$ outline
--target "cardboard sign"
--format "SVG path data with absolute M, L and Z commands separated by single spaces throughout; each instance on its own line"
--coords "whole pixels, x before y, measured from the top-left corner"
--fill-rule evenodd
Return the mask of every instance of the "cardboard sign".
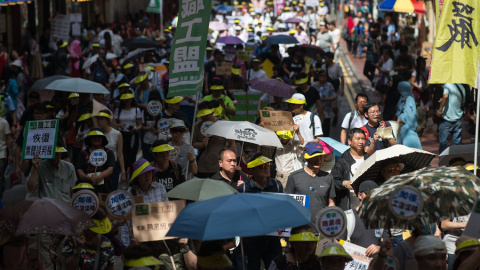
M 201 134 L 206 137 L 210 137 L 206 132 L 206 131 L 209 127 L 213 125 L 213 122 L 211 121 L 206 121 L 202 123 L 200 130 Z
M 121 218 L 122 219 L 131 214 L 133 209 L 134 201 L 134 196 L 127 191 L 123 190 L 117 190 L 112 192 L 108 196 L 106 200 L 106 207 L 107 211 L 113 216 L 117 218 Z
M 73 194 L 71 202 L 71 205 L 79 210 L 83 211 L 89 215 L 91 217 L 95 214 L 99 207 L 100 203 L 99 204 L 99 199 L 95 193 L 93 191 L 89 190 L 81 190 Z
M 104 165 L 107 160 L 107 156 L 106 152 L 102 149 L 99 149 L 92 152 L 89 157 L 89 163 L 94 166 L 96 167 Z
M 156 100 L 152 100 L 148 103 L 147 107 L 147 111 L 150 115 L 155 116 L 156 116 L 161 113 L 162 109 L 163 109 L 162 104 L 160 101 Z
M 237 60 L 242 61 L 250 61 L 251 57 L 251 51 L 240 51 L 238 52 L 237 53 Z
M 180 212 L 185 207 L 186 201 L 184 200 L 175 200 L 177 201 L 158 202 L 154 203 L 136 204 L 132 216 L 134 238 L 140 242 L 164 240 L 165 239 L 171 239 L 174 237 L 166 237 L 166 235 L 174 221 Z
M 57 141 L 57 137 L 59 125 L 59 119 L 51 119 L 47 120 L 27 121 L 24 130 L 24 138 L 22 150 L 22 154 L 21 158 L 25 160 L 28 159 L 33 159 L 34 155 L 39 155 L 43 159 L 53 159 L 55 156 L 55 150 Z
M 262 118 L 263 127 L 273 131 L 292 130 L 293 128 L 294 123 L 293 118 L 291 112 L 283 111 L 277 111 L 261 110 L 260 112 L 261 120 Z
M 477 199 L 472 210 L 472 212 L 469 219 L 466 227 L 463 233 L 465 235 L 476 238 L 476 239 L 480 239 L 480 226 L 477 225 L 480 224 L 480 199 Z
M 157 123 L 157 127 L 161 134 L 167 135 L 168 134 L 170 129 L 171 123 L 169 120 L 170 119 L 161 118 Z
M 327 207 L 323 209 L 319 212 L 317 220 L 318 224 L 317 224 L 320 234 L 328 238 L 336 238 L 343 233 L 346 229 L 346 217 L 342 209 L 334 206 L 335 207 Z
M 372 259 L 373 258 L 367 257 L 365 254 L 366 250 L 367 249 L 362 247 L 343 240 L 340 240 L 340 244 L 342 244 L 346 252 L 351 256 L 352 256 L 353 260 L 347 263 L 344 269 L 355 270 L 364 269 L 368 269 L 368 267 Z
M 106 204 L 107 198 L 110 195 L 105 193 L 104 193 L 100 193 L 99 192 L 98 197 L 100 201 L 100 205 L 106 207 L 104 208 L 108 208 Z M 114 216 L 110 214 L 110 213 L 107 209 L 107 217 L 111 219 L 119 220 L 124 220 L 131 221 L 132 219 L 132 215 L 131 213 L 124 218 L 123 216 L 120 218 Z M 144 201 L 143 196 L 134 196 L 134 204 L 137 204 L 144 203 Z
M 418 189 L 410 186 L 403 186 L 398 188 L 391 192 L 389 202 L 389 207 L 392 213 L 396 216 L 401 219 L 410 219 L 414 218 L 419 214 L 422 209 L 423 205 L 423 201 L 421 193 Z
M 216 75 L 226 76 L 230 76 L 231 74 L 231 69 L 233 65 L 233 63 L 229 62 L 222 62 L 216 64 Z
M 174 149 L 170 151 L 170 160 L 171 160 L 175 161 L 178 157 L 180 154 L 180 148 L 177 146 L 173 146 Z

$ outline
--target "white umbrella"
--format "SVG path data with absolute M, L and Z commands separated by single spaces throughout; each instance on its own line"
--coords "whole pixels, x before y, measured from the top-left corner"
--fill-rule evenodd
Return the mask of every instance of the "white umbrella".
M 283 148 L 283 147 L 278 137 L 274 131 L 269 130 L 247 121 L 217 121 L 204 132 L 208 135 L 214 135 L 228 139 L 239 140 L 237 141 L 247 142 L 263 146 L 271 146 L 279 148 Z
M 473 142 L 472 144 L 454 145 L 452 145 L 446 148 L 439 156 L 439 161 L 438 165 L 443 165 L 448 166 L 450 160 L 457 157 L 461 157 L 467 161 L 471 161 L 475 159 L 474 151 L 475 149 L 475 145 Z
M 98 57 L 98 54 L 95 55 L 87 59 L 84 63 L 82 67 L 82 69 L 85 69 L 90 67 L 93 63 L 97 61 Z M 106 58 L 108 60 L 114 59 L 118 56 L 112 53 L 107 53 Z

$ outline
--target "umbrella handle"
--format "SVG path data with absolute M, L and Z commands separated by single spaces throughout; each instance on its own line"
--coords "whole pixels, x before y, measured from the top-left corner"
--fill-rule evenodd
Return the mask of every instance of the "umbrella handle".
M 129 231 L 130 237 L 131 238 L 133 238 L 133 233 L 132 229 L 129 225 L 127 221 L 126 216 L 124 216 L 124 220 L 127 227 Z

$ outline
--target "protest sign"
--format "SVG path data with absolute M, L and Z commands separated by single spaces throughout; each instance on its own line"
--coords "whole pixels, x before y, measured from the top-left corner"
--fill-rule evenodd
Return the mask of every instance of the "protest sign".
M 177 146 L 173 146 L 174 149 L 170 151 L 170 160 L 171 160 L 175 161 L 178 157 L 180 153 L 180 148 Z
M 229 62 L 222 62 L 216 64 L 216 75 L 226 76 L 230 76 L 231 74 L 231 69 L 233 65 L 233 63 Z
M 165 135 L 168 134 L 170 129 L 171 123 L 168 119 L 162 118 L 157 123 L 157 127 L 160 132 L 161 133 Z
M 133 232 L 135 239 L 141 242 L 162 240 L 167 239 L 171 239 L 174 237 L 166 237 L 166 235 L 174 221 L 180 212 L 185 206 L 185 200 L 177 200 L 175 201 L 160 202 L 152 203 L 136 204 L 132 216 L 132 222 Z
M 411 186 L 403 186 L 398 188 L 391 192 L 389 202 L 389 207 L 392 213 L 397 217 L 401 219 L 411 219 L 416 217 L 421 211 L 423 206 L 423 202 L 421 194 L 419 190 Z
M 251 57 L 251 51 L 240 51 L 238 52 L 237 53 L 237 60 L 242 61 L 250 61 Z
M 133 209 L 134 201 L 134 196 L 127 191 L 119 189 L 110 193 L 106 199 L 106 207 L 107 211 L 114 217 L 119 219 L 123 219 L 130 214 Z
M 83 211 L 89 215 L 90 217 L 94 215 L 98 209 L 100 204 L 97 196 L 93 191 L 89 190 L 80 190 L 72 195 L 71 205 L 79 210 Z
M 308 209 L 310 200 L 310 195 L 297 194 L 283 193 L 265 192 L 261 192 L 267 194 L 281 195 L 285 195 L 289 196 L 293 198 L 299 202 L 305 207 Z M 274 232 L 267 234 L 268 235 L 275 236 L 288 237 L 292 234 L 290 234 L 291 228 L 285 228 L 285 229 Z
M 162 109 L 163 109 L 162 104 L 159 100 L 152 100 L 148 103 L 147 107 L 147 111 L 150 115 L 155 116 L 156 116 L 161 113 Z
M 100 193 L 99 192 L 98 196 L 100 203 L 100 205 L 106 208 L 106 210 L 108 207 L 106 202 L 109 195 L 110 194 Z M 144 203 L 144 201 L 143 196 L 134 196 L 134 205 L 137 204 Z M 121 217 L 122 218 L 118 218 L 110 214 L 110 213 L 107 209 L 107 213 L 108 218 L 112 219 L 116 219 L 125 220 L 125 218 Z M 126 220 L 129 221 L 131 221 L 131 212 L 130 214 L 126 216 Z
M 22 154 L 21 158 L 24 160 L 29 159 L 33 159 L 34 155 L 39 155 L 43 159 L 53 159 L 55 156 L 55 150 L 59 125 L 59 119 L 50 119 L 48 120 L 27 121 L 24 130 L 24 138 L 22 150 Z
M 346 229 L 346 217 L 342 209 L 338 207 L 332 206 L 334 207 L 327 207 L 323 209 L 318 213 L 317 218 L 317 224 L 320 234 L 328 238 L 335 238 L 342 234 Z
M 96 167 L 104 165 L 107 160 L 107 156 L 106 152 L 102 149 L 98 149 L 90 153 L 89 159 L 89 163 L 94 166 Z
M 260 112 L 261 120 L 262 118 L 263 127 L 268 129 L 274 131 L 293 130 L 293 124 L 294 126 L 293 118 L 291 112 L 283 111 L 277 111 L 261 110 Z
M 480 199 L 477 199 L 472 210 L 472 212 L 469 219 L 466 227 L 463 233 L 463 235 L 465 235 L 476 238 L 476 239 L 480 239 L 480 226 L 477 225 L 480 224 Z
M 345 270 L 350 269 L 348 270 L 353 270 L 368 269 L 368 267 L 372 259 L 372 258 L 369 257 L 365 255 L 366 250 L 367 249 L 362 247 L 343 240 L 340 240 L 340 245 L 341 243 L 345 250 L 351 257 L 352 255 L 353 260 L 347 263 L 345 267 Z
M 55 14 L 51 20 L 50 19 L 51 28 L 50 39 L 53 43 L 53 38 L 54 36 L 58 37 L 58 40 L 62 40 L 66 42 L 68 42 L 69 38 L 70 26 L 70 19 L 69 15 L 63 14 Z
M 210 137 L 206 134 L 206 130 L 212 125 L 213 125 L 213 122 L 211 121 L 206 121 L 202 123 L 200 130 L 201 134 L 206 137 Z
M 208 26 L 210 18 L 212 0 L 191 0 L 187 1 L 182 1 L 179 7 L 177 26 L 171 48 L 169 76 L 169 85 L 168 98 L 176 96 L 195 95 L 203 88 L 204 76 L 204 58 L 207 40 L 208 30 Z

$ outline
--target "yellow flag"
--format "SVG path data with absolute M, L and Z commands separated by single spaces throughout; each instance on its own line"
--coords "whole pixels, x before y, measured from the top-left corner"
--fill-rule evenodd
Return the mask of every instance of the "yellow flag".
M 479 58 L 480 38 L 480 1 L 476 0 L 444 0 L 444 3 L 434 43 L 430 78 L 429 83 L 441 84 L 448 83 L 464 83 L 474 87 L 477 79 L 477 74 Z

